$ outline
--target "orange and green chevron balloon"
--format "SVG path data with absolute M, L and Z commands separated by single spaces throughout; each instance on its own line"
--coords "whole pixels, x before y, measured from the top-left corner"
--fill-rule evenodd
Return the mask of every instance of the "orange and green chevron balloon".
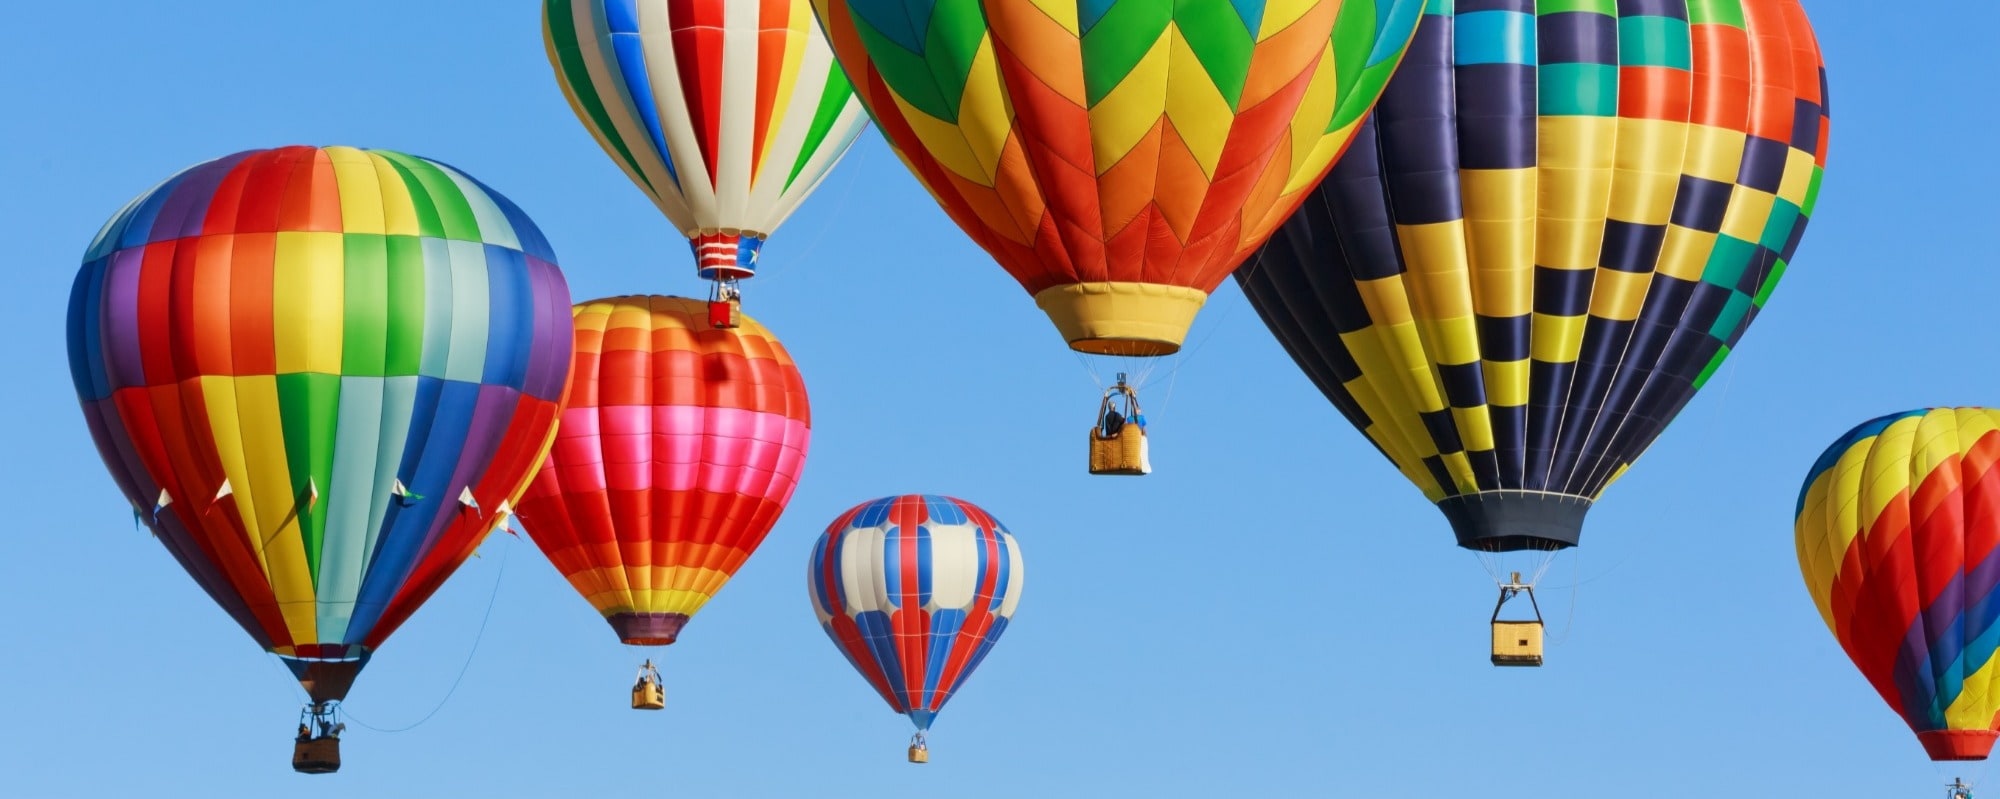
M 2000 735 L 1994 731 L 2000 707 L 2000 587 L 2000 409 L 1938 408 L 1886 415 L 1855 427 L 1831 445 L 1811 468 L 1798 499 L 1795 528 L 1798 561 L 1805 582 L 1826 625 L 1880 696 L 1902 717 L 1934 760 L 1984 760 Z
M 1075 350 L 1150 357 L 1175 352 L 1204 300 L 1288 215 L 1349 142 L 1413 35 L 1421 0 L 812 0 L 824 28 L 859 97 L 893 147 L 952 219 L 1029 291 Z

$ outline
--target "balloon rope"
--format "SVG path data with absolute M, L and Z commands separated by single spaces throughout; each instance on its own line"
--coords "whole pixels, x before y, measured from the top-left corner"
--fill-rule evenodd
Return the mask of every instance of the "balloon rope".
M 1161 415 L 1165 416 L 1173 398 L 1179 372 L 1186 362 L 1199 352 L 1230 318 L 1237 306 L 1231 305 L 1223 311 L 1221 316 L 1205 331 L 1202 338 L 1192 350 L 1184 350 L 1171 356 L 1172 362 L 1167 370 L 1169 385 L 1161 404 Z M 1261 264 L 1261 250 L 1255 261 L 1244 267 L 1246 279 Z M 1248 302 L 1246 295 L 1244 303 Z
M 1106 388 L 1101 377 L 1094 362 L 1084 353 L 1072 349 L 1072 353 L 1086 373 L 1091 379 L 1101 394 Z
M 1552 636 L 1549 642 L 1551 646 L 1560 646 L 1565 644 L 1573 628 L 1577 604 L 1577 596 L 1580 591 L 1580 586 L 1587 581 L 1579 580 L 1568 587 L 1569 599 L 1569 608 L 1563 629 L 1560 633 Z M 1581 566 L 1582 550 L 1578 548 L 1573 565 L 1573 574 L 1576 578 L 1580 578 L 1582 570 Z
M 275 655 L 263 658 L 274 667 L 283 678 L 281 686 L 285 688 L 288 697 L 303 704 L 310 704 L 310 698 L 299 683 L 297 676 L 292 673 L 289 668 L 283 665 Z
M 854 158 L 850 161 L 846 179 L 841 188 L 839 195 L 829 207 L 833 209 L 843 209 L 856 181 L 855 175 L 860 172 L 860 164 L 865 162 L 866 149 L 854 151 Z M 790 260 L 802 262 L 818 248 L 828 231 L 835 226 L 837 213 L 828 216 L 814 233 L 811 241 L 807 242 L 797 254 L 789 256 Z M 764 279 L 758 281 L 759 285 L 770 285 L 779 277 L 782 270 L 758 271 L 757 276 Z M 775 231 L 764 231 L 768 238 Z M 824 185 L 815 188 L 815 192 Z
M 455 679 L 445 694 L 431 710 L 418 720 L 405 726 L 385 729 L 373 726 L 358 718 L 343 703 L 342 711 L 345 718 L 364 728 L 381 733 L 397 733 L 410 730 L 422 725 L 433 717 L 446 705 L 461 683 L 479 647 L 491 615 L 513 546 L 505 543 L 500 567 L 495 579 L 489 601 L 473 643 Z M 508 532 L 506 526 L 495 531 Z M 512 525 L 510 519 L 502 525 Z

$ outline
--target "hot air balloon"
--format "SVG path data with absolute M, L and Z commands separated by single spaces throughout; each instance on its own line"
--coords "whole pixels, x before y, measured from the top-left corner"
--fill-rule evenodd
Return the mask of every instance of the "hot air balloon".
M 1071 348 L 1081 353 L 1148 358 L 1176 353 L 1205 299 L 1284 219 L 1345 147 L 1409 42 L 1422 0 L 1180 0 L 1035 0 L 889 3 L 813 0 L 816 11 L 861 100 L 900 157 L 947 214 L 1031 294 Z M 1147 468 L 1135 447 L 1131 458 L 1097 473 L 1143 473 Z M 1093 433 L 1093 462 L 1113 448 Z M 1139 387 L 1121 382 L 1105 396 L 1113 401 Z
M 910 763 L 928 762 L 927 733 L 939 711 L 985 658 L 1008 625 L 1018 605 L 1024 577 L 1021 555 L 1013 536 L 991 515 L 967 501 L 936 495 L 904 495 L 867 501 L 845 512 L 817 539 L 808 564 L 808 592 L 816 615 L 832 642 L 896 713 L 907 715 L 917 729 L 908 749 Z
M 754 276 L 761 244 L 824 179 L 867 122 L 804 0 L 544 0 L 543 27 L 548 58 L 570 106 L 606 152 L 690 242 L 701 277 L 716 281 L 717 301 L 735 297 L 735 280 Z
M 1928 755 L 1935 761 L 1984 760 L 1994 745 L 2000 706 L 2000 661 L 1993 658 L 2000 639 L 2000 506 L 2000 409 L 1939 408 L 1885 415 L 1856 426 L 1832 444 L 1810 468 L 1798 499 L 1795 532 L 1800 571 L 1824 622 L 1874 689 L 1916 734 Z
M 178 562 L 263 647 L 281 658 L 311 697 L 293 764 L 304 772 L 338 768 L 337 704 L 382 642 L 500 525 L 551 441 L 569 375 L 569 292 L 543 234 L 512 202 L 451 166 L 391 151 L 296 146 L 238 153 L 185 169 L 132 201 L 106 224 L 84 256 L 68 309 L 68 349 L 74 385 L 100 455 L 129 503 Z
M 674 297 L 626 295 L 576 305 L 573 391 L 553 448 L 520 502 L 520 521 L 548 559 L 604 617 L 621 641 L 634 647 L 674 644 L 688 620 L 706 604 L 754 552 L 783 512 L 804 465 L 810 436 L 809 402 L 800 373 L 777 338 L 746 315 L 734 329 L 711 326 L 702 302 Z M 665 701 L 657 673 L 648 659 L 633 694 L 633 708 L 660 709 Z
M 1811 29 L 1796 0 L 1560 4 L 1510 1 L 1434 5 L 1356 144 L 1237 280 L 1268 327 L 1333 405 L 1445 513 L 1462 547 L 1482 552 L 1551 551 L 1577 545 L 1586 510 L 1662 431 L 1734 347 L 1791 261 L 1817 197 L 1828 139 L 1823 67 Z M 1509 639 L 1539 662 L 1538 623 L 1533 642 Z M 1530 587 L 1510 580 L 1501 598 Z

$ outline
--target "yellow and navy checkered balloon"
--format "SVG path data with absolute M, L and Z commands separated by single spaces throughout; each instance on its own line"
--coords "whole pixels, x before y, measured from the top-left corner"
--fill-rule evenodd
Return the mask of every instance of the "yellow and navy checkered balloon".
M 1274 334 L 1333 403 L 1450 517 L 1462 547 L 1498 551 L 1575 545 L 1586 509 L 1662 431 L 1729 353 L 1776 285 L 1798 245 L 1819 188 L 1828 138 L 1824 67 L 1805 13 L 1793 0 L 1433 0 L 1372 118 L 1336 167 L 1237 279 Z

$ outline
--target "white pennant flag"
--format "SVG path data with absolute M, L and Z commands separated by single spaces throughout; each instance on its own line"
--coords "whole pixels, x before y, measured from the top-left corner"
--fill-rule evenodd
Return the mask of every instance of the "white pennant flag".
M 308 487 L 308 492 L 305 509 L 309 514 L 316 505 L 319 495 L 314 479 L 309 476 Z
M 225 478 L 211 502 L 219 501 L 225 497 L 233 495 L 233 487 L 227 478 Z
M 500 521 L 496 529 L 518 537 L 513 529 L 511 520 L 514 512 L 509 502 L 503 499 L 493 514 Z
M 481 508 L 470 490 L 469 486 L 463 488 L 458 499 L 461 505 L 477 510 L 481 510 Z
M 162 488 L 156 501 L 154 508 L 154 514 L 157 515 L 158 511 L 166 507 L 172 503 L 172 498 L 166 489 Z
M 415 501 L 424 499 L 424 495 L 417 494 L 413 492 L 398 478 L 393 480 L 391 494 L 406 501 Z

